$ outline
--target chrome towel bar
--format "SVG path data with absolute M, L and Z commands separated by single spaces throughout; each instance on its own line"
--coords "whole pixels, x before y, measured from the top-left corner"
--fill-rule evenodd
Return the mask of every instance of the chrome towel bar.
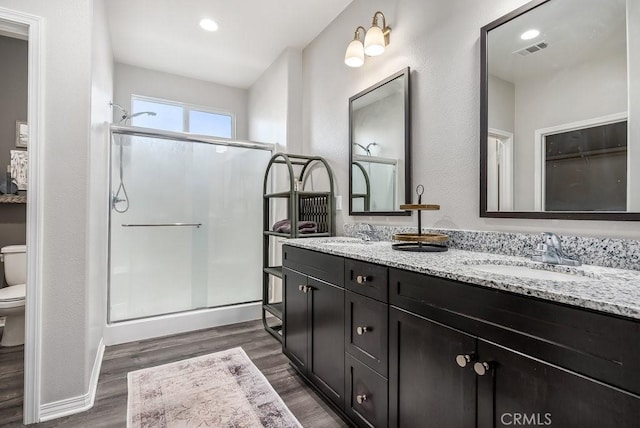
M 158 223 L 154 224 L 122 224 L 122 227 L 194 227 L 198 228 L 203 225 L 201 224 L 203 223 Z

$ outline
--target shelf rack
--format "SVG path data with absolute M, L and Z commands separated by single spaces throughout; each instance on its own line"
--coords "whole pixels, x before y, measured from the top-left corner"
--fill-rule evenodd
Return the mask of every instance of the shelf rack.
M 310 156 L 280 153 L 276 153 L 271 158 L 265 172 L 263 190 L 263 278 L 262 301 L 262 319 L 265 330 L 281 342 L 281 336 L 283 307 L 283 302 L 270 302 L 271 277 L 282 278 L 282 266 L 274 266 L 270 264 L 270 237 L 292 238 L 328 237 L 335 236 L 335 205 L 333 174 L 330 167 L 324 158 L 316 156 Z M 287 204 L 287 217 L 291 223 L 291 233 L 274 232 L 271 228 L 272 224 L 271 213 L 273 208 L 272 202 L 285 200 Z M 286 170 L 289 180 L 289 191 L 270 192 L 269 173 L 278 166 L 286 166 Z M 304 187 L 310 174 L 317 166 L 325 169 L 329 191 L 305 191 Z M 299 221 L 314 221 L 317 225 L 317 233 L 299 233 L 298 226 Z M 274 315 L 276 324 L 268 324 L 268 314 Z

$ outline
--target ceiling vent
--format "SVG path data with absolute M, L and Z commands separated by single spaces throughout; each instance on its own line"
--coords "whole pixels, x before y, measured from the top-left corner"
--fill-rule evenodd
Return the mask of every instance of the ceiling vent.
M 538 42 L 517 51 L 513 52 L 514 54 L 518 54 L 522 56 L 526 56 L 535 53 L 548 47 L 548 45 L 546 42 L 542 41 L 543 42 Z

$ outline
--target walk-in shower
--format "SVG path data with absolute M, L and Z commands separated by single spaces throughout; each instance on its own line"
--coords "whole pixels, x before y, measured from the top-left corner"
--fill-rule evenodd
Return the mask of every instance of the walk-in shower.
M 255 302 L 257 309 L 261 298 L 262 179 L 274 146 L 266 144 L 219 140 L 185 134 L 120 126 L 111 126 L 111 188 L 108 312 L 109 325 L 171 314 L 183 314 L 190 311 L 229 308 Z M 113 201 L 122 180 L 127 182 L 128 210 L 118 210 Z

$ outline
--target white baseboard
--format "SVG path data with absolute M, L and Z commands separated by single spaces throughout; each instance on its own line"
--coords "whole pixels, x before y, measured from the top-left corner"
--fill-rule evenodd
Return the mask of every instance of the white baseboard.
M 105 347 L 104 339 L 101 339 L 98 348 L 92 370 L 88 392 L 82 395 L 50 403 L 45 403 L 40 406 L 40 422 L 46 421 L 85 411 L 93 407 L 95 399 L 99 375 L 103 358 Z
M 135 341 L 176 334 L 258 319 L 261 317 L 262 302 L 248 303 L 216 308 L 197 310 L 142 319 L 108 324 L 104 331 L 104 341 L 107 346 Z

